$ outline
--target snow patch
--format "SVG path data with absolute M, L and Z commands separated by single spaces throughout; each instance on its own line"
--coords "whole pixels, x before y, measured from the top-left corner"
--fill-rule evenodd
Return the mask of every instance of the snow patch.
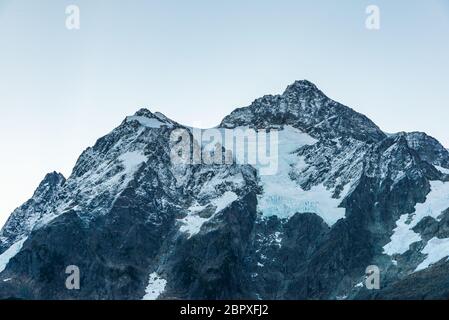
M 202 226 L 205 222 L 209 220 L 208 218 L 203 218 L 195 214 L 189 214 L 184 218 L 180 220 L 182 224 L 182 225 L 179 230 L 182 232 L 187 233 L 189 238 L 199 233 Z
M 141 116 L 130 116 L 126 118 L 126 121 L 135 121 L 139 122 L 142 126 L 149 128 L 159 128 L 162 126 L 172 126 L 171 124 L 162 122 L 158 119 L 154 118 L 150 118 Z
M 427 256 L 423 262 L 416 267 L 415 272 L 428 268 L 431 265 L 439 261 L 444 258 L 449 256 L 449 238 L 440 239 L 435 237 L 430 239 L 425 247 L 421 252 Z
M 330 226 L 340 219 L 345 217 L 346 212 L 345 208 L 339 207 L 341 199 L 332 198 L 332 192 L 321 184 L 313 187 L 310 190 L 306 191 L 297 186 L 296 183 L 288 178 L 278 184 L 272 183 L 273 181 L 264 184 L 264 194 L 259 199 L 258 209 L 262 211 L 264 216 L 277 216 L 281 218 L 289 218 L 296 213 L 314 213 L 318 215 Z M 346 194 L 350 186 L 346 185 L 343 194 Z
M 435 165 L 434 167 L 439 171 L 444 174 L 449 174 L 449 169 L 438 166 Z
M 132 176 L 141 164 L 147 161 L 147 157 L 141 152 L 143 151 L 131 151 L 133 152 L 128 152 L 118 157 L 118 160 L 121 161 L 122 165 L 124 166 L 124 170 L 123 174 L 125 174 L 128 176 Z
M 275 175 L 268 175 L 260 176 L 261 183 L 263 188 L 263 194 L 258 197 L 258 209 L 262 212 L 263 216 L 277 216 L 281 218 L 289 218 L 298 212 L 303 213 L 307 212 L 319 215 L 328 225 L 332 225 L 340 219 L 345 217 L 346 209 L 339 207 L 342 198 L 344 198 L 350 189 L 350 184 L 346 185 L 339 199 L 333 198 L 331 189 L 330 191 L 322 184 L 313 187 L 309 190 L 304 190 L 290 177 L 290 173 L 293 169 L 297 171 L 306 167 L 304 159 L 294 154 L 294 152 L 304 145 L 311 145 L 316 144 L 317 140 L 297 129 L 286 125 L 282 131 L 279 131 L 279 141 L 278 148 L 279 156 L 278 160 L 279 170 Z
M 145 294 L 142 300 L 156 300 L 165 290 L 165 286 L 166 288 L 167 281 L 159 276 L 156 272 L 154 272 L 149 275 L 149 278 L 148 285 L 145 290 Z
M 396 227 L 393 231 L 393 235 L 391 236 L 391 240 L 388 244 L 383 247 L 384 251 L 387 255 L 402 254 L 409 250 L 410 245 L 415 242 L 421 241 L 421 236 L 413 231 L 410 226 L 407 222 L 409 215 L 407 214 L 403 214 L 396 223 Z
M 395 176 L 393 181 L 393 185 L 398 183 L 400 181 L 406 177 L 406 175 L 404 171 L 400 170 Z
M 0 255 L 0 273 L 4 271 L 6 267 L 9 262 L 16 254 L 20 252 L 25 241 L 26 241 L 27 237 L 24 238 L 16 242 Z
M 179 220 L 182 224 L 180 231 L 189 234 L 188 239 L 199 232 L 203 224 L 213 218 L 213 216 L 227 207 L 233 202 L 239 198 L 234 192 L 228 191 L 221 196 L 211 201 L 210 204 L 216 208 L 214 213 L 208 218 L 199 217 L 199 213 L 207 208 L 207 206 L 202 206 L 196 203 L 188 209 L 189 213 L 185 218 Z
M 281 237 L 281 233 L 279 232 L 275 232 L 274 235 L 274 240 L 276 244 L 280 247 L 281 247 L 282 238 Z
M 403 254 L 409 249 L 410 245 L 421 240 L 421 236 L 412 230 L 423 218 L 428 216 L 438 220 L 439 217 L 443 211 L 449 208 L 449 183 L 445 183 L 441 181 L 430 181 L 431 190 L 427 196 L 425 202 L 416 204 L 414 214 L 403 214 L 396 223 L 397 227 L 393 231 L 390 242 L 384 246 L 384 253 L 389 255 L 398 254 Z
M 237 200 L 238 196 L 233 192 L 227 191 L 220 197 L 212 201 L 213 205 L 217 207 L 216 210 L 216 212 L 220 212 L 221 211 L 225 208 L 229 206 L 230 204 L 236 200 Z

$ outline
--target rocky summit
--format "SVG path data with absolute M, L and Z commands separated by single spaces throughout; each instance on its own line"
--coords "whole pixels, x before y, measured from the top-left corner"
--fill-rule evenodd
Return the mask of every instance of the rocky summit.
M 143 109 L 128 117 L 116 128 L 82 153 L 68 179 L 53 171 L 45 177 L 29 200 L 12 213 L 0 233 L 0 299 L 448 299 L 449 293 L 449 152 L 435 139 L 421 132 L 386 134 L 367 117 L 329 98 L 312 83 L 304 80 L 293 83 L 280 95 L 268 95 L 256 100 L 249 106 L 237 109 L 223 119 L 217 130 L 277 129 L 277 149 L 278 170 L 272 175 L 262 175 L 258 165 L 239 163 L 178 163 L 173 161 L 173 131 L 182 130 L 193 136 L 194 128 L 188 128 L 158 113 Z M 79 286 L 67 286 L 67 266 L 75 266 L 79 272 Z M 378 275 L 378 286 L 370 287 L 368 279 Z M 377 274 L 366 272 L 372 266 Z

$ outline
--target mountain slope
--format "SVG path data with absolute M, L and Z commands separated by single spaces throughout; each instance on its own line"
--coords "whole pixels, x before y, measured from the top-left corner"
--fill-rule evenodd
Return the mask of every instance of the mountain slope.
M 194 144 L 187 154 L 195 156 L 195 147 L 203 146 L 202 154 L 213 156 L 224 147 L 216 144 L 214 151 L 196 139 L 196 130 L 181 125 L 161 114 L 142 109 L 83 152 L 68 179 L 57 173 L 47 175 L 30 200 L 14 211 L 0 233 L 0 298 L 51 299 L 241 299 L 280 299 L 443 298 L 448 294 L 438 289 L 449 277 L 444 267 L 449 256 L 447 224 L 449 211 L 449 153 L 437 140 L 423 133 L 414 132 L 386 135 L 368 118 L 328 98 L 313 83 L 298 80 L 281 95 L 261 97 L 248 107 L 237 109 L 224 119 L 217 129 L 221 132 L 251 128 L 276 130 L 278 171 L 265 176 L 258 165 L 231 162 L 226 164 L 180 163 L 172 161 L 173 151 L 180 141 L 173 141 L 172 133 L 181 129 Z M 381 270 L 381 289 L 369 291 L 364 288 L 365 268 L 376 264 Z M 81 290 L 69 290 L 64 287 L 68 265 L 79 266 L 81 274 Z M 419 286 L 412 289 L 414 278 L 419 280 Z

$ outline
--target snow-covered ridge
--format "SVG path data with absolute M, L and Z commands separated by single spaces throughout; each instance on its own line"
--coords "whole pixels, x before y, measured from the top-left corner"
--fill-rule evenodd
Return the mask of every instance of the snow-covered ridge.
M 80 157 L 71 176 L 66 180 L 62 176 L 55 173 L 47 176 L 36 191 L 32 199 L 14 212 L 10 219 L 0 233 L 2 241 L 1 245 L 9 244 L 18 237 L 26 237 L 33 230 L 43 227 L 61 214 L 73 210 L 81 212 L 85 211 L 91 214 L 106 213 L 108 209 L 126 188 L 138 170 L 148 159 L 145 150 L 146 143 L 154 138 L 151 131 L 141 127 L 136 128 L 128 125 L 126 121 L 108 135 L 98 140 L 95 146 L 87 149 Z

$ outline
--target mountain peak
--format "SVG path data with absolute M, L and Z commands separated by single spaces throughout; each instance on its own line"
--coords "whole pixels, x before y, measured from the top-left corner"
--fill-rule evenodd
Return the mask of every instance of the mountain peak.
M 307 80 L 296 80 L 295 82 L 287 86 L 282 96 L 287 97 L 299 97 L 309 99 L 316 99 L 314 98 L 322 99 L 327 98 L 323 92 L 313 83 Z
M 52 191 L 65 183 L 66 179 L 62 174 L 55 171 L 52 172 L 47 174 L 46 174 L 44 178 L 41 182 L 36 190 L 35 189 L 34 197 L 38 197 L 49 192 L 54 192 Z
M 154 117 L 153 113 L 148 109 L 146 108 L 141 108 L 133 115 L 136 116 L 141 116 L 150 118 Z
M 141 108 L 132 116 L 127 117 L 125 121 L 127 122 L 136 121 L 142 125 L 146 127 L 156 128 L 160 128 L 162 126 L 171 126 L 177 124 L 176 122 L 170 119 L 160 112 L 156 112 L 152 113 L 151 111 L 145 108 Z
M 48 185 L 53 186 L 61 185 L 65 182 L 66 178 L 61 173 L 54 171 L 50 173 L 47 173 L 44 178 L 40 184 L 40 186 Z
M 309 90 L 318 90 L 317 86 L 313 83 L 309 81 L 304 79 L 305 80 L 297 80 L 292 84 L 288 86 L 285 92 L 295 91 L 302 90 L 300 91 Z
M 288 86 L 283 95 L 267 95 L 262 98 L 255 100 L 250 106 L 234 110 L 231 114 L 224 118 L 220 126 L 227 128 L 234 128 L 238 126 L 250 126 L 260 128 L 266 128 L 275 125 L 289 125 L 302 130 L 316 137 L 324 136 L 333 137 L 349 136 L 361 141 L 379 141 L 385 138 L 385 134 L 370 120 L 365 116 L 329 98 L 311 82 L 307 80 L 299 80 Z
M 145 108 L 140 108 L 134 115 L 134 116 L 139 117 L 145 117 L 151 119 L 151 118 L 162 119 L 169 119 L 165 115 L 160 112 L 157 111 L 153 113 L 149 109 Z

